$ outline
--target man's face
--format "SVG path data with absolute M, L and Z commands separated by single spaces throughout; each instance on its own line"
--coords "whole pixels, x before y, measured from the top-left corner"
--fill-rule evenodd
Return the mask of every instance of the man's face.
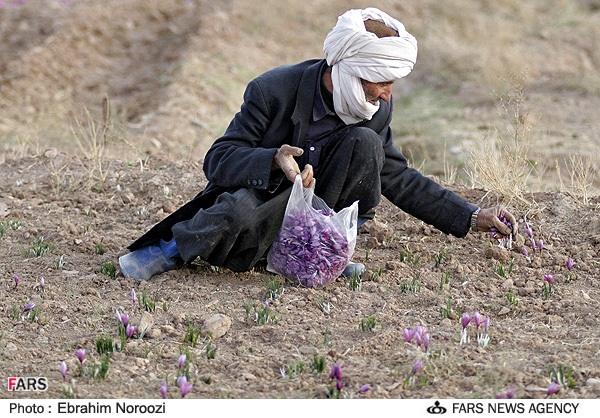
M 364 90 L 367 101 L 374 105 L 377 105 L 380 99 L 386 102 L 391 101 L 391 95 L 392 85 L 394 81 L 375 83 L 373 83 L 363 79 L 361 79 L 361 83 Z

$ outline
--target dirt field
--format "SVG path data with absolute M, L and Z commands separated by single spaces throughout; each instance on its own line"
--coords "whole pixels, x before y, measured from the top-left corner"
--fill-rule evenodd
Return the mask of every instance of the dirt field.
M 236 111 L 244 84 L 256 73 L 276 64 L 270 52 L 282 47 L 270 40 L 237 39 L 240 18 L 263 9 L 240 2 L 149 1 L 145 9 L 136 2 L 50 2 L 33 1 L 0 9 L 0 139 L 0 360 L 0 376 L 47 376 L 50 385 L 46 392 L 1 392 L 0 397 L 159 398 L 162 380 L 168 382 L 168 397 L 182 397 L 175 381 L 185 372 L 193 386 L 188 398 L 323 398 L 337 396 L 329 373 L 336 362 L 343 370 L 341 397 L 386 398 L 494 398 L 514 388 L 518 398 L 545 398 L 551 380 L 560 382 L 555 398 L 600 398 L 600 200 L 594 192 L 585 197 L 575 188 L 525 194 L 528 202 L 513 202 L 510 209 L 519 217 L 522 238 L 510 251 L 491 244 L 485 234 L 470 234 L 464 239 L 450 238 L 384 201 L 374 221 L 362 226 L 353 260 L 368 266 L 361 285 L 340 279 L 321 290 L 301 288 L 267 272 L 263 264 L 248 273 L 234 273 L 199 262 L 159 275 L 140 285 L 119 275 L 117 260 L 130 242 L 198 193 L 207 182 L 202 173 L 201 152 Z M 536 147 L 552 158 L 579 149 L 593 150 L 598 137 L 598 91 L 538 87 L 526 103 L 542 113 L 534 132 L 545 132 L 546 147 Z M 91 132 L 81 112 L 84 104 L 94 119 L 102 120 L 102 98 L 108 94 L 113 108 L 109 140 L 95 153 L 87 142 L 79 149 L 70 130 Z M 460 118 L 472 136 L 481 130 L 475 120 L 495 120 L 496 105 L 466 100 L 468 83 L 456 95 L 467 108 Z M 478 312 L 490 318 L 488 345 L 478 346 L 473 320 L 467 327 L 471 341 L 461 345 L 461 314 Z M 503 197 L 456 182 L 448 187 L 481 206 L 494 205 Z M 425 326 L 431 339 L 427 351 L 404 338 L 403 329 Z M 122 342 L 115 310 L 129 314 L 131 323 L 145 330 Z M 254 55 L 245 68 L 225 65 L 240 44 L 258 48 L 238 53 Z M 209 65 L 232 76 L 229 86 L 213 72 L 202 78 L 191 70 Z M 536 242 L 543 239 L 543 250 L 533 252 L 522 220 L 530 222 Z M 112 338 L 114 353 L 109 358 L 99 353 L 96 343 Z M 418 359 L 424 363 L 412 383 L 409 372 Z M 314 22 L 330 21 L 337 11 L 332 7 Z M 209 35 L 215 49 L 203 51 L 201 41 Z M 408 16 L 423 16 L 423 10 L 406 6 Z M 591 182 L 597 185 L 597 162 L 590 167 Z M 87 351 L 81 368 L 76 352 L 80 347 Z M 543 276 L 554 275 L 551 295 Z M 261 26 L 260 14 L 254 14 L 253 30 Z M 187 354 L 187 363 L 179 370 L 180 354 Z M 356 393 L 365 383 L 372 386 L 366 393 Z M 64 380 L 60 370 L 63 360 L 68 367 Z M 568 258 L 575 260 L 571 272 L 565 267 Z M 448 113 L 436 120 L 443 129 Z M 316 10 L 327 2 L 310 1 Z M 31 300 L 36 308 L 22 312 Z M 71 59 L 58 61 L 59 51 Z M 590 66 L 598 64 L 590 51 Z M 83 120 L 82 131 L 72 121 Z M 306 36 L 317 39 L 323 30 Z M 529 261 L 520 251 L 529 248 Z

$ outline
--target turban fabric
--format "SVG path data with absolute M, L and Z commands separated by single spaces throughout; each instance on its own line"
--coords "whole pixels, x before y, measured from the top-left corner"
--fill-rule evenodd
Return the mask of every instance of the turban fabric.
M 323 49 L 327 62 L 332 68 L 332 76 L 334 105 L 336 113 L 347 125 L 370 119 L 379 108 L 379 103 L 373 104 L 367 101 L 360 78 L 375 83 L 394 81 L 408 75 L 412 70 L 417 58 L 417 43 L 415 38 L 407 31 L 402 23 L 376 8 L 349 10 L 339 17 L 336 25 L 325 39 Z M 366 30 L 364 20 L 377 20 L 398 32 L 399 36 L 377 38 L 378 36 Z

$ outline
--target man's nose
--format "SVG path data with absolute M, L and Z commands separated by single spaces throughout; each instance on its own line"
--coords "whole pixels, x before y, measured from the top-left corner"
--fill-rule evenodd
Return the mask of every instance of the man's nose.
M 389 102 L 391 99 L 392 90 L 392 86 L 390 85 L 383 87 L 383 89 L 380 95 L 379 96 L 380 99 L 386 102 Z

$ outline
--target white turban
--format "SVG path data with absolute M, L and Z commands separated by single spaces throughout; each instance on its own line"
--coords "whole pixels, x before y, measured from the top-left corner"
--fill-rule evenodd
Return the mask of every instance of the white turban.
M 360 79 L 376 83 L 394 81 L 408 75 L 412 70 L 417 58 L 417 43 L 415 38 L 407 31 L 402 23 L 376 8 L 349 10 L 339 17 L 336 25 L 325 39 L 323 49 L 327 62 L 332 68 L 332 76 L 334 105 L 336 113 L 347 125 L 370 119 L 379 108 L 379 102 L 375 105 L 367 101 Z M 369 19 L 379 21 L 398 32 L 399 36 L 378 38 L 376 34 L 366 31 L 364 21 Z

